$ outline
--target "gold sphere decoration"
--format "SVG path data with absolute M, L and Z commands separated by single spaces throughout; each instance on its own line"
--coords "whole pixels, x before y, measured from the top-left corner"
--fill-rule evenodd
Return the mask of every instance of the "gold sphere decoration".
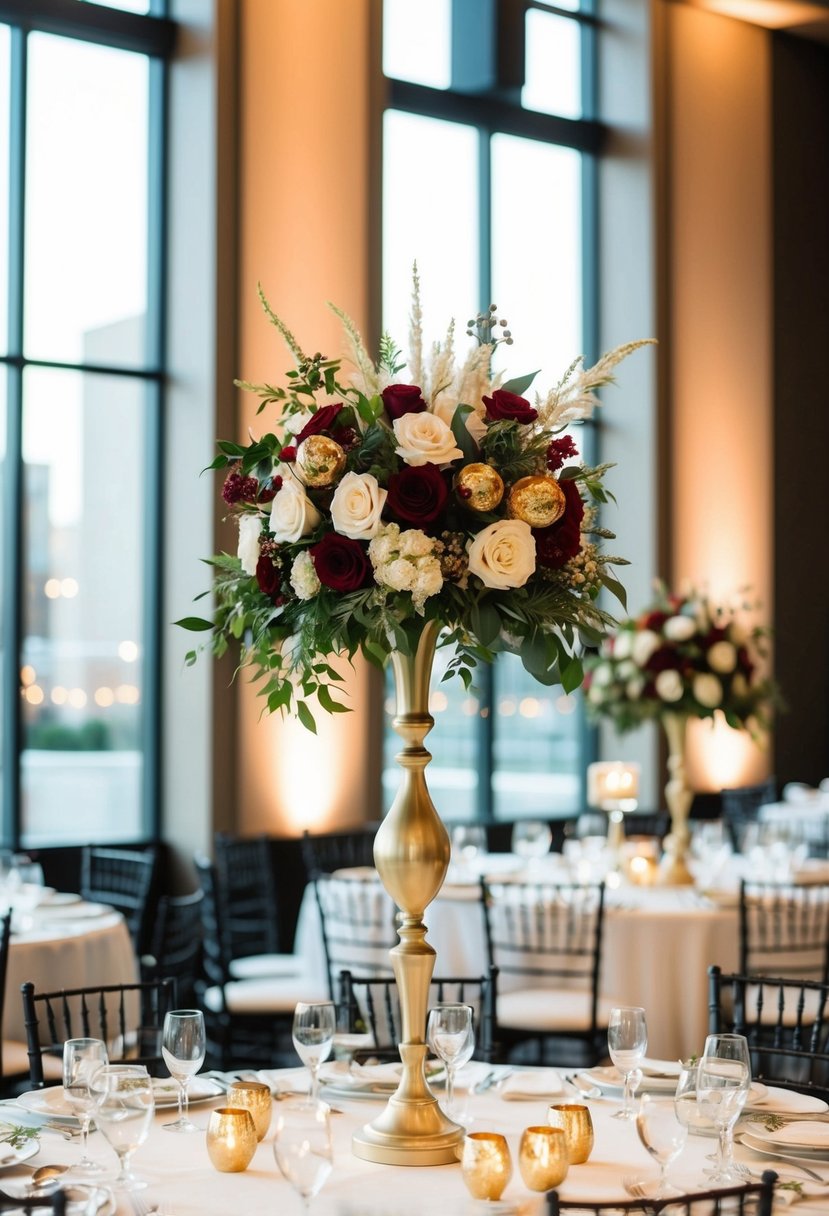
M 485 463 L 473 463 L 461 468 L 455 479 L 455 490 L 461 500 L 469 509 L 479 512 L 493 511 L 501 502 L 505 489 L 503 480 L 497 470 Z
M 507 517 L 524 521 L 532 528 L 545 528 L 556 522 L 564 513 L 566 506 L 566 497 L 557 479 L 546 475 L 532 475 L 520 479 L 510 489 L 507 504 Z
M 337 442 L 325 435 L 310 435 L 298 445 L 296 456 L 296 468 L 303 482 L 309 487 L 322 489 L 331 487 L 338 482 L 345 468 L 346 454 Z

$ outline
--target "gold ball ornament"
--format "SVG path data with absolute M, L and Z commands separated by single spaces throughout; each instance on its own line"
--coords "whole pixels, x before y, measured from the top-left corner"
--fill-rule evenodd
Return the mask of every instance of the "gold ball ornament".
M 325 435 L 310 435 L 298 445 L 296 456 L 296 466 L 300 477 L 306 486 L 323 489 L 333 486 L 340 480 L 346 464 L 346 454 L 338 443 Z
M 524 521 L 532 528 L 545 528 L 556 522 L 564 513 L 566 506 L 566 497 L 560 485 L 554 477 L 543 475 L 532 475 L 520 479 L 510 489 L 507 504 L 507 517 Z
M 473 463 L 461 468 L 455 479 L 455 490 L 461 500 L 469 509 L 480 512 L 493 511 L 501 502 L 504 492 L 504 483 L 499 473 L 490 465 L 483 463 Z

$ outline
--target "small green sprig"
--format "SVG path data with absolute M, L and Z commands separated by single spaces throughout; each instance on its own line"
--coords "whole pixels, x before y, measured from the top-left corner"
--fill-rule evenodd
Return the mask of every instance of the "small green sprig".
M 19 1125 L 0 1124 L 0 1143 L 7 1144 L 15 1150 L 20 1150 L 32 1141 L 38 1138 L 39 1128 Z

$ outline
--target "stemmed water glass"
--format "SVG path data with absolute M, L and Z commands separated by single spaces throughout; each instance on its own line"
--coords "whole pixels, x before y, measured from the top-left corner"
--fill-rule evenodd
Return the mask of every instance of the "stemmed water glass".
M 631 1104 L 632 1089 L 631 1084 L 632 1075 L 638 1068 L 644 1056 L 647 1045 L 647 1028 L 644 1008 L 639 1007 L 614 1007 L 611 1011 L 608 1026 L 608 1047 L 611 1060 L 624 1077 L 623 1105 L 612 1117 L 629 1120 L 633 1119 L 635 1114 Z
M 657 1098 L 645 1093 L 641 1099 L 636 1118 L 637 1133 L 642 1144 L 659 1165 L 659 1175 L 655 1180 L 645 1179 L 638 1180 L 637 1194 L 646 1194 L 648 1198 L 660 1199 L 683 1192 L 670 1183 L 668 1175 L 669 1167 L 679 1155 L 686 1142 L 688 1131 L 687 1125 L 682 1121 L 674 1098 Z
M 105 1042 L 95 1038 L 74 1038 L 65 1041 L 63 1052 L 63 1085 L 66 1101 L 80 1120 L 82 1140 L 82 1159 L 73 1169 L 88 1175 L 102 1173 L 103 1167 L 87 1155 L 88 1135 L 92 1116 L 98 1097 L 90 1082 L 97 1070 L 109 1064 Z
M 552 834 L 550 826 L 546 822 L 535 820 L 520 820 L 515 825 L 512 832 L 511 841 L 512 851 L 526 861 L 530 867 L 537 865 L 540 858 L 546 855 L 549 851 L 552 840 Z
M 204 1061 L 206 1050 L 205 1025 L 202 1012 L 198 1010 L 173 1010 L 165 1015 L 162 1034 L 162 1057 L 171 1075 L 178 1084 L 178 1116 L 176 1120 L 163 1125 L 164 1130 L 176 1132 L 193 1132 L 200 1129 L 189 1118 L 188 1087 L 192 1078 L 200 1069 Z
M 281 1173 L 299 1194 L 305 1211 L 310 1209 L 311 1200 L 318 1194 L 331 1172 L 333 1165 L 333 1152 L 328 1108 L 324 1103 L 308 1101 L 282 1103 L 280 1107 L 273 1147 L 274 1156 Z
M 146 1140 L 155 1109 L 152 1082 L 145 1067 L 134 1065 L 108 1065 L 95 1072 L 91 1079 L 91 1086 L 97 1097 L 95 1116 L 97 1125 L 119 1157 L 119 1172 L 112 1185 L 115 1189 L 131 1191 L 145 1187 L 147 1183 L 130 1172 L 129 1163 L 133 1152 Z
M 429 1012 L 427 1028 L 427 1039 L 433 1051 L 444 1064 L 446 1069 L 446 1095 L 445 1112 L 452 1119 L 454 1110 L 454 1086 L 456 1070 L 471 1059 L 475 1045 L 472 1008 L 468 1005 L 443 1003 L 435 1006 Z
M 330 1055 L 336 1030 L 336 1011 L 333 1002 L 309 1003 L 299 1002 L 295 1008 L 292 1032 L 294 1046 L 304 1065 L 310 1070 L 310 1103 L 316 1103 L 318 1099 L 320 1066 Z
M 740 1170 L 733 1158 L 733 1128 L 745 1104 L 751 1085 L 751 1067 L 748 1043 L 744 1036 L 732 1034 L 712 1034 L 707 1037 L 703 1054 L 698 1064 L 697 1081 L 697 1102 L 700 1112 L 715 1125 L 718 1135 L 718 1152 L 714 1167 L 710 1174 L 711 1180 L 716 1183 L 740 1180 Z

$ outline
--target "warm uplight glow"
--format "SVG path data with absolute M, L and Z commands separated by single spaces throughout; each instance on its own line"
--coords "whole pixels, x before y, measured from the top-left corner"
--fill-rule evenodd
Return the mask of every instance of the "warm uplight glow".
M 783 29 L 812 22 L 825 21 L 827 16 L 826 9 L 819 5 L 798 0 L 692 0 L 694 6 L 714 13 L 759 25 L 769 29 Z
M 79 586 L 77 582 L 74 578 L 69 577 L 61 580 L 60 587 L 60 593 L 66 598 L 73 598 L 78 594 Z
M 95 691 L 94 698 L 96 704 L 101 707 L 108 707 L 113 704 L 115 697 L 111 688 L 107 687 L 100 687 Z
M 137 660 L 139 653 L 138 645 L 133 641 L 126 640 L 121 642 L 118 648 L 118 656 L 125 662 L 133 662 Z
M 44 699 L 44 691 L 37 685 L 32 685 L 25 689 L 24 695 L 27 702 L 33 705 L 38 705 L 42 703 Z
M 67 701 L 68 697 L 68 692 L 65 687 L 58 685 L 51 690 L 50 697 L 53 704 L 60 706 L 64 705 Z
M 136 686 L 129 684 L 122 684 L 117 687 L 115 691 L 115 697 L 118 702 L 124 704 L 137 704 L 140 699 L 140 691 Z
M 589 765 L 587 771 L 587 799 L 590 806 L 605 808 L 618 805 L 623 809 L 634 809 L 638 798 L 639 788 L 640 766 L 636 763 L 628 763 L 620 761 L 600 761 Z
M 61 596 L 61 587 L 60 580 L 53 578 L 47 580 L 44 586 L 44 593 L 48 599 L 55 599 Z
M 282 811 L 286 827 L 298 833 L 304 830 L 320 831 L 330 827 L 332 815 L 338 799 L 340 779 L 339 775 L 347 766 L 347 753 L 354 748 L 349 730 L 343 729 L 342 721 L 347 715 L 336 715 L 333 719 L 316 709 L 318 735 L 310 734 L 296 719 L 287 718 L 279 723 L 279 747 L 272 752 L 272 761 L 275 801 Z
M 754 783 L 762 779 L 768 773 L 768 756 L 747 732 L 734 730 L 718 715 L 713 724 L 708 720 L 689 723 L 689 776 L 692 788 L 701 791 L 712 791 Z
M 20 669 L 20 678 L 21 684 L 26 687 L 34 683 L 36 679 L 36 670 L 30 665 L 26 665 Z

